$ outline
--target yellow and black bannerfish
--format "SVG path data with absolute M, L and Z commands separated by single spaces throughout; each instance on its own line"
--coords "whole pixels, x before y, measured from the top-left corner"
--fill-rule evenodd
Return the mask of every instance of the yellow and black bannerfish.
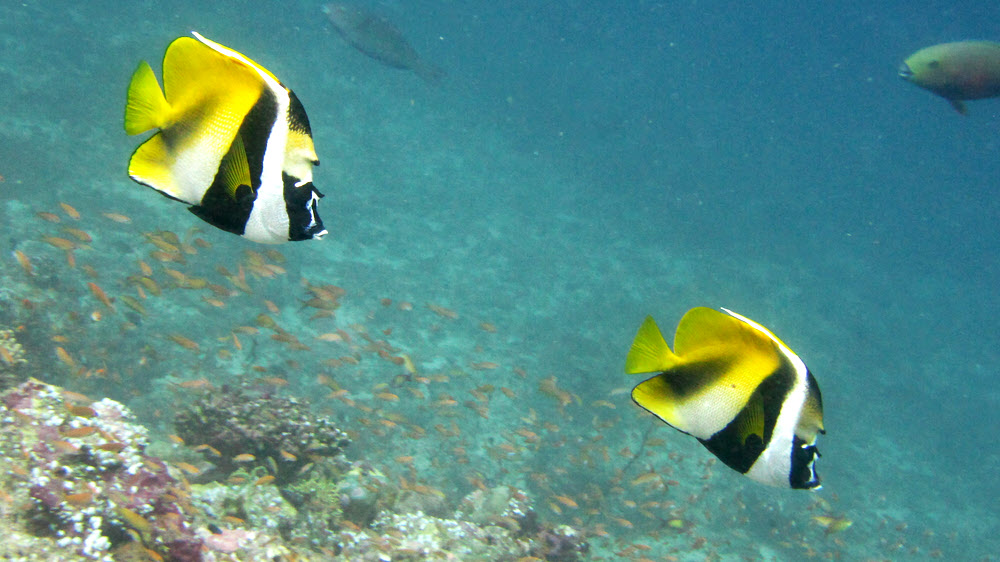
M 901 65 L 898 72 L 899 76 L 905 80 L 945 98 L 960 113 L 964 115 L 967 111 L 964 101 L 988 98 L 1000 96 L 1000 43 L 989 41 L 962 41 L 935 45 L 919 50 L 908 57 Z
M 824 433 L 821 395 L 817 382 L 801 359 L 770 331 L 756 322 L 726 309 L 721 312 L 700 306 L 688 311 L 677 326 L 672 352 L 651 316 L 647 317 L 639 329 L 626 360 L 625 372 L 629 374 L 659 372 L 632 390 L 632 398 L 640 406 L 675 428 L 695 437 L 727 466 L 765 484 L 802 489 L 817 489 L 821 484 L 813 463 L 819 454 L 815 444 L 818 433 Z
M 312 167 L 319 164 L 307 115 L 297 97 L 270 72 L 242 54 L 193 32 L 193 37 L 179 37 L 168 46 L 163 59 L 163 87 L 162 91 L 150 65 L 142 60 L 131 79 L 124 119 L 125 131 L 132 136 L 155 128 L 159 131 L 137 148 L 129 162 L 129 177 L 171 198 L 189 204 L 191 212 L 214 226 L 264 244 L 320 238 L 327 233 L 318 214 L 317 203 L 322 194 L 312 185 Z

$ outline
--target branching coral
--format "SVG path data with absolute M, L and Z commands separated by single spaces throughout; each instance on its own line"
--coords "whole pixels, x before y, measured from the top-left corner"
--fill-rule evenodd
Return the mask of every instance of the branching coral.
M 279 485 L 292 482 L 315 457 L 332 457 L 338 455 L 350 442 L 346 434 L 327 419 L 314 416 L 306 401 L 276 396 L 247 386 L 240 387 L 224 386 L 220 391 L 207 394 L 194 401 L 175 416 L 176 433 L 186 442 L 193 445 L 207 445 L 203 450 L 208 460 L 226 475 L 247 463 L 254 463 L 269 466 Z

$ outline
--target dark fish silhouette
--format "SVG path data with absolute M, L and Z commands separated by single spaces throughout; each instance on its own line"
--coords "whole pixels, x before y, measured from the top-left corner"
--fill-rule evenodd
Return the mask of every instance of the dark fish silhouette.
M 347 42 L 364 54 L 394 68 L 410 70 L 429 83 L 437 84 L 446 73 L 437 66 L 423 60 L 405 38 L 402 33 L 393 23 L 381 16 L 357 7 L 338 3 L 333 3 L 323 6 L 323 10 L 337 30 Z

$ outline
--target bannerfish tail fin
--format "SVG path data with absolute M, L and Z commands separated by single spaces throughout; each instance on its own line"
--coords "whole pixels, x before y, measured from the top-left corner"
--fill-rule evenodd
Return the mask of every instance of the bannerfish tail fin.
M 647 316 L 637 333 L 626 359 L 625 370 L 627 374 L 649 373 L 667 370 L 678 363 L 678 358 L 670 349 L 658 327 L 651 316 Z
M 133 74 L 128 90 L 124 124 L 125 131 L 130 135 L 140 134 L 152 129 L 161 129 L 169 126 L 172 111 L 151 67 L 146 61 L 142 61 Z M 174 157 L 165 140 L 162 132 L 158 132 L 137 148 L 129 162 L 129 176 L 139 183 L 152 187 L 164 195 L 173 199 L 183 200 L 171 169 L 174 162 Z
M 125 131 L 130 135 L 136 135 L 155 128 L 161 128 L 166 124 L 170 111 L 170 107 L 151 67 L 146 61 L 142 61 L 133 74 L 128 90 L 124 124 Z

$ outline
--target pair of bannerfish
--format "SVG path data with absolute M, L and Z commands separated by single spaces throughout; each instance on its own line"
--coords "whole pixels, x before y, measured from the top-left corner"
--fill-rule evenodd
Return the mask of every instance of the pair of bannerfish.
M 168 48 L 163 59 L 163 90 L 148 63 L 141 62 L 130 83 L 124 125 L 129 135 L 158 130 L 135 151 L 129 163 L 129 177 L 187 205 L 194 214 L 214 226 L 264 244 L 320 238 L 327 233 L 316 209 L 321 194 L 312 184 L 312 167 L 319 164 L 307 116 L 299 99 L 270 72 L 242 54 L 196 34 L 176 39 Z M 818 489 L 816 438 L 824 431 L 821 395 L 816 381 L 802 360 L 767 328 L 727 309 L 694 308 L 685 314 L 678 325 L 672 351 L 651 317 L 641 325 L 625 362 L 627 374 L 657 373 L 632 389 L 633 401 L 676 429 L 695 437 L 725 464 L 755 480 L 772 485 L 805 489 Z M 911 56 L 900 71 L 901 76 L 943 96 L 964 112 L 961 100 L 1000 95 L 1000 46 L 994 43 L 972 42 L 931 47 Z

